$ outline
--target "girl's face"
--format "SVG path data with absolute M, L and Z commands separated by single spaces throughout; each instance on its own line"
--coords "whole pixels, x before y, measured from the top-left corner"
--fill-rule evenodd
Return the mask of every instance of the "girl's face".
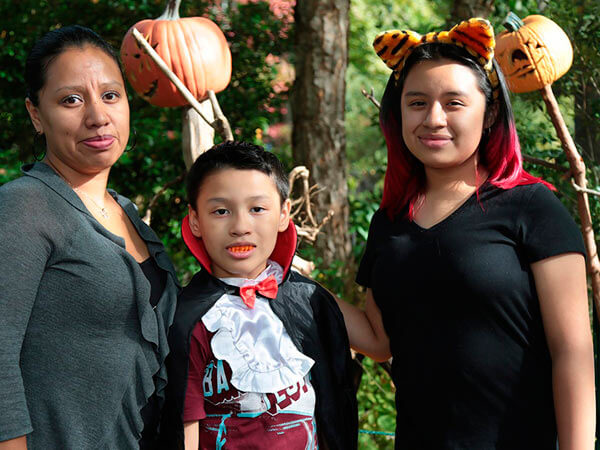
M 428 169 L 442 169 L 455 168 L 466 164 L 476 158 L 476 152 L 483 132 L 486 109 L 486 99 L 479 87 L 476 75 L 470 68 L 447 59 L 418 62 L 409 72 L 404 84 L 401 97 L 402 135 L 408 150 Z
M 48 66 L 45 85 L 39 92 L 39 106 L 34 106 L 27 98 L 26 105 L 36 130 L 44 134 L 47 142 L 47 156 L 54 162 L 58 161 L 79 172 L 92 174 L 109 168 L 115 163 L 122 153 L 127 143 L 129 135 L 129 107 L 123 79 L 115 61 L 103 51 L 93 46 L 88 46 L 81 48 L 68 48 L 55 58 Z

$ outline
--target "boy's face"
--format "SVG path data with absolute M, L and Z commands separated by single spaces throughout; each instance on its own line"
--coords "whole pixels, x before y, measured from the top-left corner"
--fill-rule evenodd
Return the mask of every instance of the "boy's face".
M 287 198 L 282 205 L 274 180 L 266 174 L 256 170 L 223 169 L 210 175 L 203 182 L 196 200 L 196 210 L 190 206 L 189 211 L 190 226 L 194 236 L 202 238 L 207 251 L 212 260 L 212 272 L 217 278 L 234 277 L 254 279 L 266 268 L 267 259 L 271 254 L 275 246 L 278 232 L 285 231 L 289 224 L 290 202 Z

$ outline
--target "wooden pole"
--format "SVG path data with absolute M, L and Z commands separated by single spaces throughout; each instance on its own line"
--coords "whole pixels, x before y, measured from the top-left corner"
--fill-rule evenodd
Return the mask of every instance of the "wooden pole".
M 577 199 L 578 209 L 584 241 L 587 253 L 587 267 L 591 280 L 593 299 L 598 317 L 600 320 L 600 262 L 598 257 L 597 248 L 592 225 L 592 219 L 589 204 L 588 195 L 585 191 L 587 188 L 586 169 L 584 161 L 578 151 L 565 123 L 550 85 L 546 85 L 540 91 L 546 105 L 547 109 L 571 168 L 571 174 L 577 186 L 583 189 L 577 189 Z
M 185 99 L 207 124 L 214 128 L 216 132 L 220 133 L 225 140 L 234 140 L 229 123 L 219 108 L 220 116 L 215 110 L 216 121 L 210 121 L 203 113 L 201 105 L 180 79 L 175 75 L 156 51 L 152 48 L 148 42 L 136 28 L 133 28 L 132 33 L 136 40 L 168 78 L 177 88 Z M 210 99 L 212 105 L 216 100 L 216 96 Z
M 185 106 L 182 110 L 182 132 L 181 137 L 183 157 L 187 171 L 191 166 L 199 155 L 211 148 L 214 144 L 215 129 L 204 121 L 193 107 Z M 210 120 L 214 120 L 213 109 L 208 98 L 199 104 L 203 110 L 204 116 Z

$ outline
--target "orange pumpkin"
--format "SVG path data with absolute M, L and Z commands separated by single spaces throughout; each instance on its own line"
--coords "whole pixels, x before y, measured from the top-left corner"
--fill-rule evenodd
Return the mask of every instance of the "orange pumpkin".
M 120 52 L 127 78 L 135 91 L 153 105 L 163 107 L 183 106 L 189 104 L 152 60 L 139 46 L 132 33 L 134 27 L 143 35 L 171 69 L 199 101 L 208 97 L 207 90 L 218 92 L 224 90 L 230 81 L 232 69 L 231 54 L 224 35 L 215 23 L 206 18 L 198 17 L 180 18 L 178 12 L 180 0 L 169 0 L 165 12 L 155 20 L 148 19 L 140 21 L 130 28 L 123 40 Z
M 503 24 L 508 29 L 496 36 L 496 58 L 508 83 L 509 88 L 512 92 L 519 93 L 534 91 L 551 84 L 567 72 L 571 66 L 573 58 L 573 50 L 567 34 L 553 21 L 541 15 L 531 15 L 522 20 L 511 11 Z

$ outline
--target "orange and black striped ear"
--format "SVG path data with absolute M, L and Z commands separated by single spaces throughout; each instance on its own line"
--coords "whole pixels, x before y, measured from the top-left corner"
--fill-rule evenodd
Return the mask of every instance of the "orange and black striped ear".
M 494 55 L 495 41 L 493 29 L 489 21 L 481 18 L 473 18 L 455 25 L 448 33 L 448 38 L 455 44 L 462 46 L 474 56 L 479 58 L 479 62 L 487 71 L 491 66 L 491 62 Z
M 488 20 L 481 18 L 472 18 L 456 25 L 450 31 L 432 32 L 422 36 L 415 32 L 407 30 L 393 30 L 380 33 L 374 40 L 373 45 L 378 55 L 393 71 L 397 80 L 406 60 L 415 47 L 424 44 L 437 42 L 454 45 L 465 48 L 479 63 L 487 71 L 493 90 L 498 86 L 498 77 L 492 62 L 494 54 L 495 42 L 493 28 Z
M 413 48 L 421 44 L 421 35 L 412 31 L 391 30 L 380 33 L 373 42 L 373 46 L 377 54 L 395 74 L 399 74 L 407 57 L 411 52 Z

